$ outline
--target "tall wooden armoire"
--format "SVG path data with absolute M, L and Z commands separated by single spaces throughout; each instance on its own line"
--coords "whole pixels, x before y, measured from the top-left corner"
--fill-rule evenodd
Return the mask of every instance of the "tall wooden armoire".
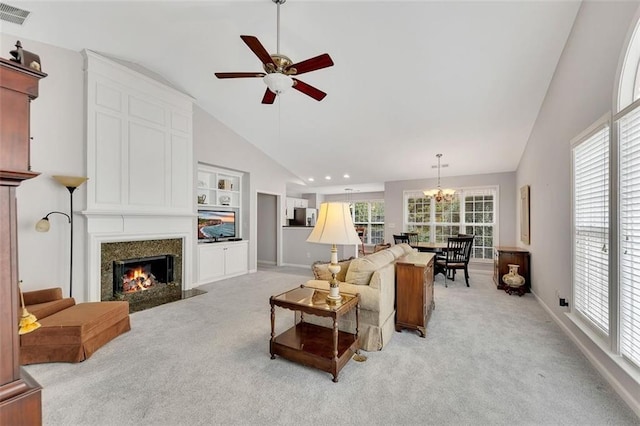
M 37 425 L 42 423 L 41 388 L 19 365 L 19 342 L 18 327 L 21 310 L 19 306 L 16 190 L 23 180 L 35 177 L 39 174 L 30 170 L 30 102 L 38 96 L 38 82 L 45 74 L 11 61 L 0 58 L 0 425 Z

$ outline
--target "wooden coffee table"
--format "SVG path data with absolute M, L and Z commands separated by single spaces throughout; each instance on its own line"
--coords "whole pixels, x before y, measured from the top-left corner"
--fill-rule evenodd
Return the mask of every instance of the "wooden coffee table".
M 289 360 L 333 374 L 333 382 L 338 382 L 338 375 L 340 371 L 347 363 L 354 353 L 359 353 L 360 342 L 358 337 L 359 319 L 359 295 L 341 293 L 342 302 L 338 304 L 330 304 L 326 302 L 327 291 L 320 290 L 301 286 L 270 298 L 271 312 L 271 328 L 270 349 L 271 359 L 278 355 Z M 299 312 L 301 318 L 299 322 L 289 329 L 275 337 L 274 328 L 276 306 Z M 338 319 L 355 308 L 356 310 L 356 333 L 352 334 L 338 330 Z M 333 325 L 332 329 L 304 322 L 304 314 L 333 318 Z

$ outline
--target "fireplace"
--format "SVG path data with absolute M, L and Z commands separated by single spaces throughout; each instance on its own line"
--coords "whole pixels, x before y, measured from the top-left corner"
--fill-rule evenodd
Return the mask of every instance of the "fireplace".
M 153 256 L 121 260 L 117 260 L 113 262 L 113 290 L 114 294 L 122 293 L 125 294 L 134 293 L 140 291 L 145 291 L 157 285 L 173 282 L 174 278 L 174 255 L 161 255 L 159 256 Z
M 134 312 L 182 299 L 183 295 L 183 242 L 181 238 L 167 239 L 106 242 L 101 244 L 101 301 L 124 300 L 129 302 L 130 312 Z

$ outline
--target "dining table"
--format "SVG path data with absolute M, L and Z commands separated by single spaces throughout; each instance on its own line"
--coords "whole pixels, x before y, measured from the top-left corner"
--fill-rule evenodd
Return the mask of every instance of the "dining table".
M 447 246 L 447 242 L 419 242 L 411 244 L 412 248 L 418 249 L 418 251 L 423 252 L 441 253 L 446 251 Z

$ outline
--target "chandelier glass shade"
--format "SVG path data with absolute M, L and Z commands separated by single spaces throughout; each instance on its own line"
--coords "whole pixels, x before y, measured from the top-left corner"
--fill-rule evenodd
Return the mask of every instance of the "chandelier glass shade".
M 277 72 L 266 74 L 263 80 L 268 87 L 270 91 L 278 95 L 287 91 L 291 87 L 293 86 L 293 79 L 289 76 L 285 74 Z
M 443 154 L 437 154 L 436 156 L 438 160 L 438 173 L 437 188 L 423 191 L 423 195 L 434 198 L 436 202 L 447 201 L 452 201 L 455 194 L 455 189 L 442 189 L 440 182 L 440 167 L 441 169 L 440 160 Z

